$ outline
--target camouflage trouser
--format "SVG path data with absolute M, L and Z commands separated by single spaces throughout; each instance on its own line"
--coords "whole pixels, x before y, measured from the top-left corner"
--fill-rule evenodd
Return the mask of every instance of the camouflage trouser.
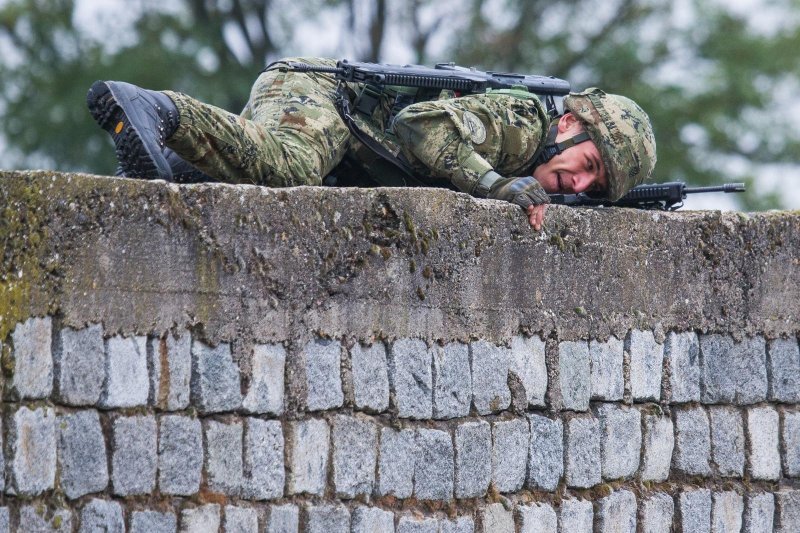
M 249 183 L 277 187 L 301 185 L 320 185 L 322 180 L 341 160 L 348 148 L 351 136 L 335 107 L 335 81 L 327 74 L 307 74 L 269 70 L 261 74 L 253 86 L 248 104 L 241 116 L 198 101 L 181 93 L 166 92 L 175 103 L 180 113 L 180 125 L 166 145 L 200 170 L 217 180 L 232 183 Z

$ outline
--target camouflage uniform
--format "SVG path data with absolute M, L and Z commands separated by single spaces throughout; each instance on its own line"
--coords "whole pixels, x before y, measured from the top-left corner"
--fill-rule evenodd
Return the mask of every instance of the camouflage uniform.
M 337 83 L 330 74 L 281 71 L 282 63 L 277 63 L 259 76 L 252 89 L 249 101 L 241 115 L 236 115 L 176 92 L 165 92 L 176 103 L 180 116 L 179 127 L 165 143 L 183 158 L 213 178 L 232 183 L 250 183 L 276 187 L 300 185 L 317 185 L 342 162 L 368 175 L 384 177 L 401 173 L 351 135 L 335 106 Z M 531 175 L 534 160 L 546 137 L 550 120 L 538 98 L 523 91 L 511 90 L 454 98 L 445 92 L 440 100 L 412 104 L 397 115 L 389 131 L 385 131 L 391 104 L 387 95 L 369 118 L 357 116 L 358 125 L 395 154 L 401 153 L 426 183 L 437 185 L 443 180 L 460 190 L 472 193 L 479 179 L 490 170 L 509 177 Z M 335 65 L 335 60 L 299 58 L 292 60 L 317 65 Z M 353 98 L 359 87 L 351 84 L 347 90 Z

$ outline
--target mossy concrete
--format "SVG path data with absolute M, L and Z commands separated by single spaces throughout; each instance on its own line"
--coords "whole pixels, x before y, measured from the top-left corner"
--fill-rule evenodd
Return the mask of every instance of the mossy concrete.
M 477 339 L 507 341 L 520 331 L 571 340 L 623 335 L 632 328 L 654 329 L 657 337 L 667 330 L 725 331 L 738 337 L 758 333 L 770 337 L 797 333 L 800 314 L 800 215 L 794 213 L 644 212 L 635 210 L 550 207 L 543 232 L 533 232 L 516 206 L 436 189 L 344 189 L 313 187 L 278 189 L 218 184 L 180 185 L 107 177 L 41 171 L 0 173 L 0 342 L 19 320 L 51 313 L 72 328 L 102 321 L 106 334 L 159 333 L 175 326 L 189 326 L 209 342 L 303 341 L 315 335 L 360 338 L 417 337 L 432 341 Z

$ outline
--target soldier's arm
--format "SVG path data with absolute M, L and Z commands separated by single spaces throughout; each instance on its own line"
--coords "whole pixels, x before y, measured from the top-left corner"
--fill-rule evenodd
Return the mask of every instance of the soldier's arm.
M 544 109 L 535 97 L 522 98 L 502 93 L 491 93 L 484 95 L 473 95 L 460 98 L 417 103 L 404 109 L 395 120 L 394 129 L 406 158 L 415 166 L 431 176 L 450 180 L 458 189 L 477 196 L 480 181 L 487 173 L 494 172 L 503 176 L 520 176 L 524 172 L 530 173 L 530 163 L 544 137 L 547 119 Z

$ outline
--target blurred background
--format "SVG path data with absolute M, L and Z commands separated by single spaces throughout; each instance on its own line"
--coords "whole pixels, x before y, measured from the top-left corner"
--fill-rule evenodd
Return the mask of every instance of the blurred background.
M 649 114 L 654 124 L 659 153 L 655 179 L 700 185 L 744 181 L 749 186 L 746 195 L 708 195 L 687 201 L 687 208 L 742 209 L 800 209 L 800 0 L 603 0 L 463 0 L 457 1 L 395 0 L 0 0 L 0 169 L 40 168 L 112 174 L 116 165 L 111 140 L 94 124 L 85 107 L 85 93 L 95 79 L 125 80 L 151 89 L 176 89 L 232 111 L 241 111 L 258 72 L 270 61 L 289 55 L 319 55 L 365 61 L 427 64 L 448 61 L 489 70 L 552 75 L 569 80 L 574 91 L 593 85 L 634 98 Z

